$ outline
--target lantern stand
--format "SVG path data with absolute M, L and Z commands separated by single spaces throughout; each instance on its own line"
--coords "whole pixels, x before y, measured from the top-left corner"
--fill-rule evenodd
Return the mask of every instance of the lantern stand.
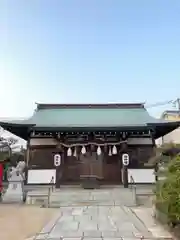
M 124 188 L 128 188 L 129 187 L 128 178 L 128 171 L 129 159 L 129 155 L 126 153 L 122 154 L 122 156 L 123 170 L 122 168 L 123 172 L 123 182 Z

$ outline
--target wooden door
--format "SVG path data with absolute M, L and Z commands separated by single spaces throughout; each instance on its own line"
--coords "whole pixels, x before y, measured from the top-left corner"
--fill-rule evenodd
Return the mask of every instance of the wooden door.
M 96 177 L 98 179 L 104 178 L 103 177 L 102 158 L 102 156 L 96 156 L 98 155 L 94 152 L 88 152 L 85 154 L 80 156 L 81 166 L 81 172 L 80 174 L 81 178 L 88 177 Z
M 106 154 L 105 156 L 104 154 L 103 165 L 103 179 L 102 183 L 107 184 L 118 184 L 122 183 L 121 171 L 122 165 L 121 161 L 120 160 L 120 156 L 116 155 L 109 156 Z
M 64 154 L 63 160 L 61 165 L 61 169 L 59 173 L 60 174 L 61 184 L 79 184 L 80 182 L 80 162 L 78 157 L 72 156 L 68 156 Z

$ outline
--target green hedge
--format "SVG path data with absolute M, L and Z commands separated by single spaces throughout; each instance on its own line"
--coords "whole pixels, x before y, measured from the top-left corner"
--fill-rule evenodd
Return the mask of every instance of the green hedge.
M 170 221 L 173 222 L 179 222 L 180 220 L 180 156 L 176 156 L 175 158 L 171 160 L 167 167 L 167 171 L 165 171 L 165 175 L 166 179 L 161 181 L 158 181 L 156 185 L 156 191 L 155 189 L 156 199 L 156 208 L 163 213 L 165 213 Z

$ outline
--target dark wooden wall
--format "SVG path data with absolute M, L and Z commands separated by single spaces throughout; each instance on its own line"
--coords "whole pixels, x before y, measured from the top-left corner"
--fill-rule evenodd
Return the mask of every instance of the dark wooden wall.
M 54 168 L 54 164 L 53 157 L 56 153 L 59 153 L 59 150 L 54 147 L 40 147 L 42 148 L 36 147 L 34 147 L 30 149 L 29 162 L 28 164 L 29 168 L 49 169 L 50 169 Z
M 109 156 L 107 151 L 99 156 L 97 156 L 96 151 L 90 153 L 88 152 L 84 155 L 81 154 L 76 157 L 74 156 L 68 156 L 66 151 L 63 152 L 59 149 L 55 147 L 44 147 L 34 147 L 30 149 L 29 164 L 29 168 L 40 169 L 50 169 L 55 168 L 54 163 L 54 155 L 61 152 L 61 166 L 57 168 L 57 181 L 64 183 L 75 183 L 80 182 L 81 176 L 86 175 L 95 175 L 104 183 L 110 184 L 120 183 L 121 181 L 122 158 L 120 154 Z M 128 149 L 130 157 L 130 161 L 129 168 L 139 168 L 144 167 L 144 163 L 146 163 L 150 157 L 154 154 L 154 150 L 152 146 L 129 146 Z
M 130 158 L 130 163 L 128 167 L 129 168 L 144 168 L 150 158 L 155 155 L 155 148 L 153 146 L 149 145 L 145 145 L 143 146 L 128 146 L 128 150 Z

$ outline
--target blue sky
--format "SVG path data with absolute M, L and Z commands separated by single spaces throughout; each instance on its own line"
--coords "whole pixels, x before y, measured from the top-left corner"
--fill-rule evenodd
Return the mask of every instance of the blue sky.
M 0 5 L 0 27 L 1 31 L 0 44 L 0 101 L 1 117 L 20 117 L 31 115 L 35 107 L 35 102 L 66 103 L 105 102 L 146 102 L 150 104 L 180 97 L 180 1 L 169 0 L 70 0 L 1 0 Z M 158 117 L 163 110 L 172 107 L 168 105 L 163 107 L 149 109 L 151 114 Z

